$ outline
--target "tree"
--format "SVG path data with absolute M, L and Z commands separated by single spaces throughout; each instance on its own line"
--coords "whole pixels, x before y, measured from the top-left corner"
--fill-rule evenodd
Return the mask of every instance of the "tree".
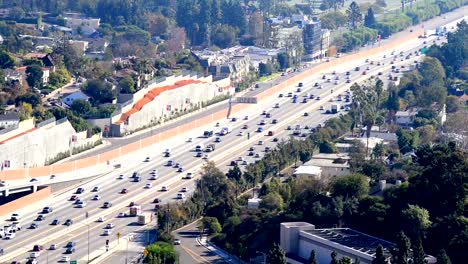
M 330 264 L 340 264 L 339 261 L 339 259 L 338 259 L 336 251 L 332 251 L 331 256 L 331 260 Z
M 271 75 L 273 73 L 274 69 L 273 65 L 270 63 L 259 63 L 259 74 L 260 76 L 264 76 Z
M 419 142 L 419 132 L 416 130 L 406 130 L 400 129 L 396 131 L 397 139 L 400 150 L 403 154 L 409 152 L 413 150 L 418 146 Z
M 332 185 L 332 193 L 334 197 L 341 196 L 346 199 L 353 198 L 361 198 L 369 194 L 369 183 L 367 177 L 363 175 L 359 174 L 351 174 L 345 176 L 336 178 Z
M 176 251 L 174 247 L 171 243 L 160 241 L 150 245 L 145 249 L 148 251 L 148 255 L 153 255 L 148 259 L 153 259 L 153 262 L 149 264 L 151 264 L 170 263 L 178 263 L 178 254 Z
M 23 102 L 22 102 L 19 109 L 19 117 L 21 121 L 26 120 L 31 118 L 31 115 L 33 111 L 31 104 Z
M 0 67 L 1 69 L 12 68 L 15 66 L 15 62 L 13 58 L 5 51 L 1 50 L 0 53 Z
M 377 249 L 376 247 L 376 252 L 375 257 L 372 262 L 372 264 L 388 264 L 388 263 L 384 254 L 384 249 L 382 245 L 378 245 Z
M 346 257 L 344 257 L 339 260 L 339 264 L 352 264 L 352 262 L 351 258 L 344 256 Z
M 318 264 L 318 261 L 316 255 L 315 250 L 312 249 L 308 260 L 307 264 Z
M 362 20 L 362 15 L 358 4 L 354 1 L 350 4 L 350 5 L 346 12 L 348 18 L 348 22 L 350 26 L 352 29 L 356 29 L 358 25 Z
M 37 65 L 31 65 L 26 68 L 26 75 L 27 75 L 26 79 L 30 87 L 36 88 L 40 88 L 42 84 L 42 82 L 43 72 L 41 67 Z
M 274 264 L 285 264 L 287 263 L 285 253 L 284 251 L 278 244 L 274 243 L 272 247 L 268 253 L 266 257 L 267 263 Z
M 428 210 L 419 206 L 410 204 L 407 209 L 402 211 L 402 224 L 403 229 L 408 234 L 414 239 L 419 238 L 424 236 L 426 230 L 430 227 L 432 223 L 431 223 Z
M 232 46 L 235 44 L 238 32 L 239 31 L 235 28 L 231 26 L 227 25 L 220 25 L 214 30 L 212 38 L 213 43 L 217 46 L 221 48 L 227 48 Z
M 92 108 L 91 104 L 86 100 L 81 99 L 77 99 L 76 101 L 75 99 L 70 107 L 70 109 L 73 111 L 79 116 L 86 118 L 87 115 L 91 112 Z
M 457 97 L 455 96 L 448 96 L 446 99 L 446 109 L 447 113 L 453 113 L 457 112 L 460 108 L 460 103 Z
M 23 95 L 19 96 L 15 99 L 15 104 L 16 106 L 20 106 L 22 102 L 30 104 L 33 108 L 37 107 L 41 102 L 41 98 L 40 97 L 37 93 L 32 93 L 30 92 Z
M 412 262 L 412 264 L 426 264 L 428 263 L 426 259 L 425 260 L 426 255 L 423 248 L 422 241 L 420 237 L 419 236 L 416 240 L 416 243 L 413 243 Z
M 365 16 L 364 21 L 364 26 L 371 28 L 375 27 L 376 21 L 372 7 L 369 7 Z
M 437 264 L 451 264 L 451 260 L 450 259 L 446 253 L 445 249 L 441 249 L 436 257 L 437 259 Z
M 411 244 L 410 241 L 403 231 L 399 231 L 401 232 L 398 234 L 396 246 L 395 248 L 391 249 L 392 259 L 391 263 L 394 264 L 409 264 L 409 260 Z
M 119 85 L 120 93 L 125 93 L 129 94 L 131 93 L 135 93 L 135 83 L 132 77 L 130 76 L 126 76 L 120 80 Z
M 279 65 L 280 69 L 283 70 L 284 70 L 290 67 L 291 61 L 289 54 L 285 52 L 280 52 L 282 53 L 278 53 L 277 58 Z
M 58 69 L 54 72 L 50 73 L 49 80 L 49 84 L 57 88 L 66 84 L 70 82 L 71 78 L 71 76 L 69 72 L 64 68 L 59 68 L 61 69 Z
M 283 198 L 278 193 L 274 192 L 271 192 L 264 196 L 263 196 L 261 201 L 259 205 L 260 208 L 262 208 L 266 209 L 270 211 L 280 211 L 282 210 L 284 205 Z
M 83 91 L 92 98 L 93 103 L 99 104 L 102 103 L 111 103 L 112 101 L 115 97 L 112 89 L 112 85 L 104 81 L 95 79 L 96 80 L 90 80 L 86 82 L 83 88 Z
M 445 79 L 446 77 L 445 72 L 439 60 L 435 58 L 425 57 L 418 70 L 423 78 L 421 80 L 419 89 L 416 89 L 416 98 L 419 105 L 424 106 L 430 106 L 432 103 L 437 102 L 441 105 L 445 104 L 445 99 L 447 95 L 447 91 L 445 87 Z

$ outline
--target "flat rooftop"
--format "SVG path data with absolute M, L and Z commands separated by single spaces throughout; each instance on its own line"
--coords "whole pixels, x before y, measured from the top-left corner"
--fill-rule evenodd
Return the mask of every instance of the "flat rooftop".
M 385 240 L 374 237 L 357 231 L 352 229 L 346 228 L 334 228 L 332 229 L 318 229 L 304 230 L 303 232 L 322 238 L 341 245 L 361 252 L 370 255 L 375 255 L 375 250 L 380 244 L 384 247 L 386 255 L 390 253 L 386 250 L 395 246 L 396 245 Z

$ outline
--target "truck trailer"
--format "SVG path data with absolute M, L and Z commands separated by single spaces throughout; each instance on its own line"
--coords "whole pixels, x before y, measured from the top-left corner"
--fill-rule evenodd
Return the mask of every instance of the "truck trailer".
M 151 222 L 153 217 L 153 214 L 149 213 L 150 212 L 146 212 L 144 213 L 143 213 L 139 215 L 138 216 L 138 221 L 137 221 L 139 225 L 145 225 Z

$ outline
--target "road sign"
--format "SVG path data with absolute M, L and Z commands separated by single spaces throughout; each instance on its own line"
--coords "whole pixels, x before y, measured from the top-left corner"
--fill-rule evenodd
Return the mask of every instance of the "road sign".
M 71 259 L 70 264 L 77 264 L 77 260 L 72 260 Z
M 118 239 L 121 237 L 121 233 L 119 232 L 116 234 Z
M 148 255 L 148 250 L 146 248 L 143 253 L 145 257 L 146 256 Z

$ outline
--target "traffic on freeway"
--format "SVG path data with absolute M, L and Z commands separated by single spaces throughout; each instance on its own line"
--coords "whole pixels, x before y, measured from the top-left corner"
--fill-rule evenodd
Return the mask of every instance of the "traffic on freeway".
M 153 147 L 147 148 L 114 172 L 85 184 L 74 190 L 58 195 L 52 199 L 49 206 L 23 215 L 13 215 L 3 223 L 15 230 L 14 235 L 3 235 L 0 246 L 4 251 L 3 261 L 23 261 L 31 258 L 43 263 L 86 259 L 98 250 L 105 251 L 107 241 L 113 243 L 118 239 L 117 232 L 122 237 L 143 227 L 135 216 L 145 212 L 153 213 L 166 203 L 186 199 L 194 188 L 194 180 L 199 177 L 198 171 L 206 161 L 213 161 L 224 170 L 234 163 L 244 166 L 259 159 L 275 146 L 277 141 L 286 140 L 291 136 L 302 137 L 307 136 L 328 119 L 350 109 L 351 105 L 352 95 L 348 90 L 353 83 L 363 81 L 373 76 L 386 80 L 397 81 L 403 71 L 415 66 L 422 57 L 418 50 L 434 41 L 444 41 L 433 37 L 420 40 L 417 47 L 409 47 L 404 51 L 390 51 L 383 56 L 362 61 L 358 64 L 340 66 L 334 71 L 312 76 L 302 82 L 294 84 L 277 96 L 243 112 L 203 129 L 186 133 L 187 137 L 167 141 Z M 124 243 L 121 237 L 118 243 Z

